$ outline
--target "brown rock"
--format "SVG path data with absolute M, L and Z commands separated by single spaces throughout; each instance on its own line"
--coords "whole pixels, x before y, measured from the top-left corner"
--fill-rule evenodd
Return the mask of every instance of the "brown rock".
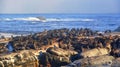
M 92 49 L 81 53 L 81 56 L 85 58 L 90 57 L 98 56 L 102 55 L 106 55 L 110 53 L 109 52 L 108 49 L 104 48 L 94 48 L 96 49 Z
M 112 60 L 114 60 L 114 57 L 113 56 L 109 56 L 105 55 L 106 56 L 101 56 L 88 58 L 85 58 L 77 60 L 70 64 L 66 66 L 63 67 L 96 67 L 103 66 L 101 67 L 105 66 L 109 66 L 108 67 L 112 64 Z
M 53 54 L 53 55 L 62 56 L 69 56 L 73 55 L 78 54 L 76 51 L 70 50 L 64 50 L 60 48 L 48 48 L 47 52 Z

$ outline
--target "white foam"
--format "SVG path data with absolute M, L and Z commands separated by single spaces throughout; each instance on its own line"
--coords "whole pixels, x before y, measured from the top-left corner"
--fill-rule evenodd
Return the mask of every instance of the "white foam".
M 87 22 L 92 21 L 96 21 L 93 19 L 81 19 L 81 21 L 89 21 Z
M 42 19 L 35 17 L 27 17 L 25 18 L 10 18 L 0 19 L 3 21 L 29 21 L 34 22 L 38 21 L 45 22 L 63 22 L 61 21 L 66 22 L 80 21 L 90 22 L 91 21 L 95 21 L 95 19 L 83 18 L 50 18 Z
M 28 18 L 27 19 L 27 20 L 34 21 L 39 21 L 41 20 L 35 17 L 30 17 Z
M 90 19 L 86 18 L 88 19 L 76 18 L 50 18 L 46 19 L 46 21 L 50 22 L 53 21 L 51 22 L 58 21 L 62 21 L 67 22 L 72 21 L 70 22 L 75 21 L 96 21 L 94 19 Z
M 8 18 L 5 18 L 6 21 L 10 21 L 12 19 Z
M 35 17 L 29 17 L 27 18 L 13 18 L 13 20 L 20 21 L 39 21 L 41 20 Z

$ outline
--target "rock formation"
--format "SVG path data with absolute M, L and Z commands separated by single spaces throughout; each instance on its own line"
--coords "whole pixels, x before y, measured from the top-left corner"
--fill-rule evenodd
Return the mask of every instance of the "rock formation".
M 23 51 L 19 53 L 12 53 L 8 55 L 2 56 L 0 58 L 0 67 L 30 67 L 30 65 L 33 65 L 31 67 L 38 67 L 39 63 L 38 65 L 38 60 L 37 56 L 33 53 L 28 51 Z
M 112 65 L 113 65 L 116 63 L 113 61 L 117 61 L 118 62 L 117 65 L 119 65 L 119 60 L 114 58 L 119 58 L 120 56 L 120 36 L 116 35 L 109 35 L 107 31 L 107 33 L 100 33 L 96 31 L 92 31 L 92 30 L 86 28 L 84 29 L 76 29 L 74 28 L 70 29 L 64 28 L 62 29 L 46 30 L 42 32 L 37 33 L 25 36 L 18 36 L 10 38 L 8 44 L 1 42 L 0 45 L 0 67 L 40 67 L 58 67 L 67 65 L 68 66 L 78 66 L 78 67 L 82 65 L 86 66 L 87 65 L 104 65 L 113 62 Z M 97 61 L 98 60 L 100 61 Z
M 61 66 L 64 67 L 92 67 L 103 66 L 107 65 L 106 66 L 112 65 L 112 62 L 115 58 L 112 56 L 102 55 L 104 56 L 99 56 L 87 58 L 85 58 L 77 60 L 70 64 L 66 66 Z
M 103 48 L 94 48 L 96 49 L 92 49 L 81 53 L 81 56 L 85 58 L 90 57 L 98 56 L 105 55 L 109 54 L 111 52 L 107 50 L 109 49 Z

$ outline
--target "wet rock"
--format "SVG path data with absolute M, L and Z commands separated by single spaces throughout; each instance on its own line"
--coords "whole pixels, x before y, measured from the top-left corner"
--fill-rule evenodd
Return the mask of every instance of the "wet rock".
M 92 49 L 81 53 L 81 56 L 85 58 L 90 57 L 98 56 L 105 55 L 109 54 L 109 53 L 108 49 L 104 48 L 94 48 L 96 49 Z

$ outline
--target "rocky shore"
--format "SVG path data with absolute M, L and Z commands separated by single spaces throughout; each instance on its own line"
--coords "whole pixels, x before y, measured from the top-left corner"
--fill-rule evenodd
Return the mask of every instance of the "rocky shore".
M 37 33 L 25 36 L 21 35 L 22 36 L 14 36 L 16 37 L 11 36 L 10 38 L 1 38 L 0 47 L 0 67 L 99 67 L 97 66 L 119 67 L 120 65 L 120 42 L 120 33 L 114 34 L 114 32 L 108 31 L 101 33 L 97 31 L 93 31 L 89 29 L 85 28 L 86 29 L 78 29 L 72 28 L 74 29 L 61 28 L 63 29 L 46 30 L 42 32 Z

